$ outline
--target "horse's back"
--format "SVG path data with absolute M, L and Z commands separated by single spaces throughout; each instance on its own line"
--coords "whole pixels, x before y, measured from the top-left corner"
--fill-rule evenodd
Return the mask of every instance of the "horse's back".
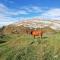
M 40 35 L 42 32 L 43 31 L 35 30 L 33 32 L 32 30 L 32 35 Z

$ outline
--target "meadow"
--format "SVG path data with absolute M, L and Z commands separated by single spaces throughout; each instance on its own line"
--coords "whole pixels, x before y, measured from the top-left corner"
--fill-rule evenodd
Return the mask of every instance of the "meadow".
M 31 35 L 27 34 L 11 34 L 0 36 L 0 60 L 60 60 L 60 33 L 53 33 L 49 34 L 45 34 L 42 39 L 37 37 L 34 39 Z

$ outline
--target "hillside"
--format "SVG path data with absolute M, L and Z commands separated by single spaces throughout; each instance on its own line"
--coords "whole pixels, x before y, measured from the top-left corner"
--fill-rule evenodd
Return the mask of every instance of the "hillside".
M 0 28 L 0 60 L 60 60 L 60 23 L 57 21 L 42 20 L 38 19 L 39 20 L 33 19 L 35 20 L 26 20 L 14 23 L 15 24 L 11 24 L 7 26 L 3 26 L 5 27 Z M 37 35 L 35 39 L 31 34 L 30 34 L 32 30 L 36 30 L 34 29 L 40 30 L 44 30 L 45 32 L 45 34 L 43 34 L 43 38 L 41 40 L 40 36 L 38 39 Z
M 50 32 L 55 31 L 60 31 L 60 25 L 59 20 L 55 21 L 57 20 L 51 21 L 53 20 L 47 20 L 35 19 L 30 19 L 32 20 L 27 20 L 21 21 L 11 24 L 7 26 L 2 30 L 4 33 L 5 34 L 10 34 L 15 33 L 13 34 L 18 33 L 16 34 L 23 33 L 27 33 L 27 30 L 29 34 L 31 31 L 31 30 L 36 29 L 44 29 L 49 31 L 47 32 L 52 31 Z
M 42 39 L 38 38 L 34 39 L 31 35 L 25 34 L 11 34 L 3 36 L 3 38 L 0 37 L 0 41 L 2 41 L 2 40 L 6 42 L 0 43 L 0 60 L 60 60 L 60 33 L 54 33 L 56 34 L 52 34 L 44 35 L 44 38 Z

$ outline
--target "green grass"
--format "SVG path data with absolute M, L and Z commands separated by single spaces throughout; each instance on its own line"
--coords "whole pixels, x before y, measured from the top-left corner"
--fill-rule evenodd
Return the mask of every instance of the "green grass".
M 51 34 L 43 35 L 45 36 L 41 39 L 42 38 L 37 38 L 36 36 L 35 40 L 31 35 L 23 34 L 15 34 L 7 35 L 3 36 L 3 38 L 0 37 L 0 41 L 6 41 L 1 43 L 0 44 L 0 60 L 60 60 L 60 33 L 54 33 L 56 34 Z

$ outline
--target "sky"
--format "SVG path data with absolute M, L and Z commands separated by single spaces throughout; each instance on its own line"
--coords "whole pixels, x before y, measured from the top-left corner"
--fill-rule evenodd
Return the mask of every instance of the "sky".
M 60 20 L 60 0 L 0 0 L 0 26 L 7 25 L 21 20 L 34 18 L 38 18 L 51 19 Z

